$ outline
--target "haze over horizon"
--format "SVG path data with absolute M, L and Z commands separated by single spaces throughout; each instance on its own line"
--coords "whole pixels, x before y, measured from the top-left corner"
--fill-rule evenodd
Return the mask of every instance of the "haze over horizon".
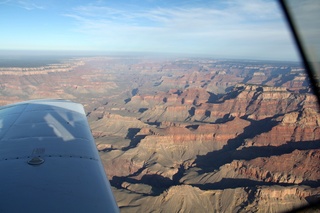
M 241 1 L 237 0 L 223 1 L 170 1 L 166 0 L 161 2 L 150 0 L 140 1 L 132 0 L 110 1 L 49 1 L 44 2 L 39 0 L 32 1 L 0 0 L 0 17 L 5 22 L 0 22 L 1 31 L 0 40 L 0 50 L 5 51 L 27 50 L 40 51 L 66 51 L 81 52 L 85 51 L 96 52 L 126 52 L 137 53 L 142 52 L 208 56 L 224 58 L 243 59 L 280 60 L 299 61 L 296 50 L 281 11 L 276 1 L 265 0 L 253 1 Z

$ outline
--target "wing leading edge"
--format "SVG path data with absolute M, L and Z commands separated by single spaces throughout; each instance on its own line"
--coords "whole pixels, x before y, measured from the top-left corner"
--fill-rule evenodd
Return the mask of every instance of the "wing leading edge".
M 0 184 L 0 212 L 120 212 L 113 196 L 110 185 L 99 157 L 82 105 L 64 100 L 38 100 L 0 107 Z

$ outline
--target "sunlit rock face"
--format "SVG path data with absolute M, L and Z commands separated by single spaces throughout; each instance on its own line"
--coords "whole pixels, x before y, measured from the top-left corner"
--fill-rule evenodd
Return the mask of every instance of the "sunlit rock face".
M 3 105 L 19 101 L 40 98 L 62 98 L 82 103 L 85 107 L 93 135 L 116 199 L 122 212 L 277 212 L 286 211 L 311 202 L 316 199 L 319 192 L 320 166 L 320 116 L 316 98 L 310 91 L 308 80 L 298 64 L 259 63 L 211 60 L 207 59 L 199 60 L 191 59 L 159 60 L 130 58 L 126 57 L 92 57 L 71 60 L 54 66 L 38 68 L 0 68 L 0 104 Z

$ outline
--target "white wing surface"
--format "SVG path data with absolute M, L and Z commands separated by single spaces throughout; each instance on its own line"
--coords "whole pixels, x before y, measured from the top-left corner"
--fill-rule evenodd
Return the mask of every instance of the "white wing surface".
M 110 185 L 100 160 L 82 105 L 64 100 L 38 100 L 0 107 L 0 212 L 115 212 L 119 211 L 113 196 Z

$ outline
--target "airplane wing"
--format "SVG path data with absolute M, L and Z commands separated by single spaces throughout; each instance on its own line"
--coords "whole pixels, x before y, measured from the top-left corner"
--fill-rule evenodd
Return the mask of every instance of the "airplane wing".
M 64 100 L 38 100 L 0 107 L 0 212 L 119 212 L 118 208 L 112 193 L 111 188 L 98 154 L 82 105 Z

